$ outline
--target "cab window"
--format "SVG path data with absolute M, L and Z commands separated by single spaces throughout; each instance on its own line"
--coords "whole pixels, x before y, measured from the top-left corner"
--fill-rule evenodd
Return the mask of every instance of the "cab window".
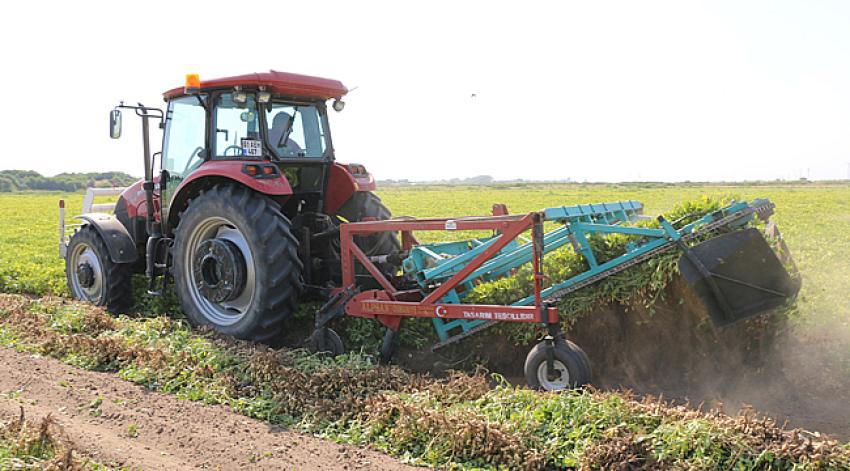
M 299 105 L 280 103 L 273 103 L 267 110 L 266 121 L 268 126 L 267 135 L 267 142 L 280 158 L 322 157 L 326 149 L 326 138 L 319 112 L 315 105 Z
M 163 150 L 163 166 L 173 177 L 178 178 L 186 175 L 196 166 L 203 162 L 205 143 L 205 111 L 197 97 L 191 96 L 172 100 L 169 105 Z
M 237 93 L 221 93 L 216 100 L 211 132 L 214 133 L 213 142 L 214 146 L 213 155 L 219 158 L 262 158 L 262 144 L 256 102 L 253 94 Z

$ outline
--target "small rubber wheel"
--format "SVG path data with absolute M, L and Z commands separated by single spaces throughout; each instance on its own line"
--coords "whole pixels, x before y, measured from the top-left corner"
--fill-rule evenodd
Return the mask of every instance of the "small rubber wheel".
M 585 362 L 582 358 L 582 350 L 570 342 L 561 340 L 554 343 L 554 371 L 548 371 L 547 360 L 547 352 L 548 346 L 546 341 L 538 343 L 529 353 L 525 361 L 524 370 L 528 385 L 534 389 L 550 391 L 554 391 L 577 388 L 589 383 L 589 363 L 585 367 Z
M 382 363 L 388 364 L 391 361 L 394 350 L 395 344 L 395 337 L 397 336 L 397 332 L 391 329 L 387 328 L 383 339 L 379 354 L 379 357 Z
M 333 330 L 329 328 L 323 328 L 315 331 L 307 340 L 305 345 L 308 351 L 315 354 L 320 353 L 330 354 L 332 356 L 337 356 L 341 355 L 345 352 L 343 343 L 339 335 Z
M 591 382 L 593 378 L 592 369 L 592 365 L 589 358 L 585 352 L 578 345 L 571 341 L 566 339 L 564 339 L 561 341 L 566 342 L 569 347 L 578 354 L 581 365 L 584 371 L 584 377 L 587 378 L 587 383 Z

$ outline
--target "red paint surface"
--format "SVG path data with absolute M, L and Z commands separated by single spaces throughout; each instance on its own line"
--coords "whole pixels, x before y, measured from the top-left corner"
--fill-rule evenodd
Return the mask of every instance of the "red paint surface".
M 369 173 L 362 175 L 353 175 L 345 164 L 335 163 L 330 168 L 328 182 L 328 186 L 325 198 L 325 212 L 328 214 L 336 214 L 346 201 L 357 191 L 364 192 L 376 190 L 376 185 L 373 176 Z
M 223 177 L 243 184 L 254 190 L 264 194 L 275 196 L 283 196 L 292 194 L 292 189 L 285 177 L 281 175 L 277 178 L 253 178 L 243 173 L 242 168 L 244 161 L 209 161 L 203 164 L 186 179 L 181 182 L 174 193 L 177 194 L 190 183 L 203 178 L 214 177 Z M 141 179 L 123 191 L 121 195 L 126 200 L 128 216 L 131 218 L 147 216 L 147 209 L 145 193 Z M 154 193 L 154 205 L 155 219 L 159 221 L 160 209 L 160 194 L 157 189 Z M 154 182 L 159 183 L 159 176 L 155 176 Z
M 497 321 L 508 322 L 541 322 L 540 315 L 544 312 L 548 322 L 555 323 L 558 319 L 557 307 L 542 309 L 540 294 L 541 287 L 539 283 L 535 284 L 535 306 L 506 306 L 459 304 L 445 304 L 438 302 L 448 291 L 457 287 L 472 273 L 515 238 L 542 220 L 540 212 L 508 216 L 441 218 L 417 220 L 396 220 L 350 223 L 343 224 L 340 228 L 342 275 L 343 286 L 354 285 L 354 259 L 363 265 L 384 289 L 366 291 L 355 296 L 346 306 L 346 314 L 359 317 L 374 318 L 391 329 L 396 330 L 402 317 L 416 317 Z M 483 252 L 474 258 L 461 270 L 421 300 L 400 297 L 398 292 L 353 242 L 353 236 L 388 231 L 401 231 L 404 238 L 413 239 L 412 232 L 418 230 L 485 230 L 503 230 L 501 237 Z
M 411 317 L 453 319 L 497 321 L 502 322 L 539 322 L 539 308 L 535 306 L 513 306 L 462 304 L 432 304 L 421 302 L 392 301 L 385 291 L 372 290 L 358 294 L 346 305 L 346 313 L 351 316 L 378 319 L 382 324 L 387 325 L 402 317 Z M 546 309 L 548 322 L 558 322 L 557 308 L 552 307 Z
M 300 98 L 327 100 L 333 98 L 340 98 L 349 91 L 340 81 L 336 80 L 276 71 L 272 70 L 268 72 L 256 73 L 201 81 L 201 89 L 240 86 L 253 88 L 263 86 L 269 91 L 276 94 Z M 185 91 L 183 86 L 163 92 L 164 98 L 169 99 L 184 95 Z
M 143 180 L 139 180 L 124 190 L 120 196 L 124 198 L 127 208 L 128 217 L 132 219 L 138 217 L 147 218 L 147 209 L 145 192 L 143 188 Z M 159 221 L 160 194 L 157 189 L 153 195 L 153 199 L 155 220 Z M 160 181 L 158 176 L 154 180 L 156 184 Z
M 182 189 L 191 183 L 203 178 L 212 177 L 224 177 L 241 183 L 254 190 L 263 194 L 274 196 L 280 196 L 291 195 L 293 192 L 288 180 L 281 174 L 275 178 L 253 178 L 242 172 L 244 161 L 208 161 L 203 164 L 196 170 L 190 174 L 188 178 L 182 181 L 176 189 L 175 194 L 179 194 Z

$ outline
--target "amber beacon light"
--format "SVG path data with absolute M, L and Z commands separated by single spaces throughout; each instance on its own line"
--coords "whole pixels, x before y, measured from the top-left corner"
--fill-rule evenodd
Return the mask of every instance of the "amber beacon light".
M 185 93 L 191 93 L 199 91 L 200 87 L 200 83 L 199 74 L 186 74 L 185 87 Z

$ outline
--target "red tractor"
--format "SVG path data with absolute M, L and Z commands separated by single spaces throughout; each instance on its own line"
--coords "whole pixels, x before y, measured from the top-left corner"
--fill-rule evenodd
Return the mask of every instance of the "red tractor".
M 273 71 L 200 82 L 196 74 L 187 76 L 186 86 L 165 91 L 166 110 L 122 103 L 110 113 L 111 138 L 121 137 L 122 109 L 132 109 L 142 122 L 144 150 L 144 178 L 122 192 L 112 214 L 82 214 L 83 223 L 64 249 L 68 284 L 73 296 L 120 312 L 132 304 L 131 274 L 146 273 L 151 294 L 158 294 L 172 277 L 183 310 L 192 324 L 209 326 L 217 331 L 243 339 L 268 342 L 279 334 L 301 298 L 312 293 L 327 296 L 329 288 L 340 283 L 339 224 L 346 222 L 390 219 L 390 213 L 374 193 L 375 181 L 362 165 L 337 163 L 329 126 L 328 105 L 340 112 L 347 89 L 340 81 Z M 382 266 L 389 273 L 397 267 L 391 255 L 401 249 L 394 233 L 361 236 L 356 244 L 370 256 L 384 256 Z M 163 131 L 162 151 L 150 155 L 149 120 L 155 119 Z

